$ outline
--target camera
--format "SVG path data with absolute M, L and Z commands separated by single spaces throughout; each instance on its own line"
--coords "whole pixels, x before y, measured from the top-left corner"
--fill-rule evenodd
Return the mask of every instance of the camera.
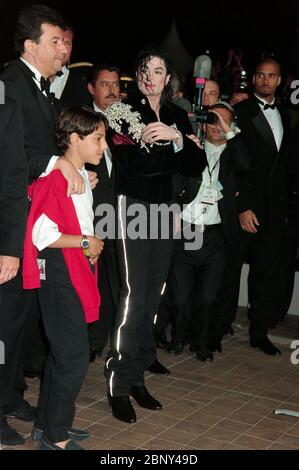
M 218 120 L 217 116 L 213 113 L 208 111 L 209 107 L 204 107 L 201 111 L 197 112 L 199 111 L 189 113 L 189 118 L 192 123 L 211 124 L 215 124 Z

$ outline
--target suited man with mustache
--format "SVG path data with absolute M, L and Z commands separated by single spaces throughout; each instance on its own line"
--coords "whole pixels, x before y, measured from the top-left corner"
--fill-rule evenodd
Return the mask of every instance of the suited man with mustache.
M 238 104 L 235 108 L 242 137 L 249 154 L 251 170 L 239 188 L 238 205 L 240 228 L 240 241 L 236 249 L 235 256 L 229 260 L 229 266 L 220 302 L 220 314 L 221 320 L 215 335 L 223 336 L 237 313 L 240 276 L 243 262 L 248 258 L 250 269 L 248 281 L 250 330 L 250 345 L 269 355 L 280 355 L 280 350 L 267 338 L 268 329 L 274 327 L 276 322 L 274 293 L 278 286 L 278 276 L 279 268 L 278 255 L 286 220 L 287 184 L 286 147 L 288 131 L 288 117 L 284 109 L 275 105 L 275 92 L 281 81 L 280 66 L 274 59 L 264 59 L 256 67 L 253 79 L 254 95 L 249 99 Z

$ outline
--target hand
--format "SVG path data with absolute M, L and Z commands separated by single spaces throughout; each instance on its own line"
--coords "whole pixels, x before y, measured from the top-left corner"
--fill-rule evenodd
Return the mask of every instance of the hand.
M 95 265 L 97 263 L 99 256 L 98 254 L 97 256 L 93 257 L 89 257 L 89 261 L 91 265 Z
M 91 258 L 96 258 L 99 256 L 102 251 L 104 246 L 104 242 L 95 236 L 88 236 L 89 244 L 88 250 L 91 256 Z
M 73 164 L 62 157 L 60 157 L 55 164 L 54 169 L 59 169 L 67 181 L 68 182 L 67 195 L 69 198 L 73 194 L 82 194 L 85 192 L 85 188 L 84 181 L 82 177 L 76 169 Z
M 97 176 L 97 174 L 96 172 L 88 171 L 88 175 L 90 183 L 92 190 L 95 189 L 96 185 L 98 184 L 99 180 Z
M 199 138 L 195 135 L 193 134 L 185 135 L 190 139 L 201 149 L 203 149 L 202 143 L 201 145 Z
M 143 129 L 142 134 L 142 141 L 146 144 L 151 144 L 154 142 L 162 140 L 167 141 L 176 141 L 178 137 L 178 132 L 181 138 L 181 133 L 176 128 L 168 126 L 161 122 L 154 122 L 149 124 Z
M 213 109 L 214 110 L 209 110 L 209 112 L 215 114 L 217 117 L 220 125 L 224 133 L 226 133 L 232 130 L 230 124 L 227 123 L 221 114 L 217 111 Z
M 0 285 L 5 283 L 13 279 L 17 274 L 19 268 L 20 262 L 19 258 L 7 256 L 0 256 Z
M 244 212 L 240 214 L 239 213 L 239 218 L 240 224 L 243 230 L 248 232 L 251 233 L 257 233 L 257 231 L 256 226 L 260 226 L 257 218 L 255 214 L 252 210 L 248 210 Z

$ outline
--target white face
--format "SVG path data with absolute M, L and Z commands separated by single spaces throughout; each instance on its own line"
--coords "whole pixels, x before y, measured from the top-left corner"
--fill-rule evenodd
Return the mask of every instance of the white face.
M 137 71 L 137 81 L 139 90 L 147 97 L 160 97 L 165 87 L 168 83 L 170 78 L 170 74 L 167 74 L 166 67 L 163 59 L 156 57 L 152 57 L 150 61 L 147 63 L 146 70 L 143 72 Z
M 78 150 L 81 156 L 84 163 L 88 163 L 98 165 L 103 156 L 104 151 L 107 149 L 107 144 L 105 138 L 105 129 L 104 124 L 101 123 L 99 127 L 92 133 L 82 139 L 78 139 Z
M 62 68 L 67 52 L 67 50 L 64 44 L 64 32 L 60 27 L 45 23 L 44 23 L 41 26 L 42 33 L 37 44 L 29 39 L 25 41 L 25 52 L 26 56 L 29 60 L 45 78 L 56 74 Z

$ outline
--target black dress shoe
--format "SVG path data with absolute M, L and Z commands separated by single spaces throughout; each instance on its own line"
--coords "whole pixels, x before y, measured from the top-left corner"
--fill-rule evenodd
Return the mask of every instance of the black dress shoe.
M 152 397 L 148 391 L 145 386 L 133 386 L 131 390 L 130 394 L 137 402 L 140 406 L 149 409 L 154 410 L 158 410 L 162 409 L 162 405 L 154 398 Z
M 171 354 L 178 355 L 183 353 L 186 342 L 185 341 L 181 341 L 178 340 L 171 342 L 168 348 L 168 352 Z
M 214 337 L 210 339 L 207 346 L 210 351 L 213 352 L 217 351 L 217 352 L 221 353 L 222 351 L 221 337 Z
M 171 372 L 156 359 L 148 368 L 147 370 L 155 374 L 162 374 L 169 375 L 170 373 Z
M 281 355 L 281 352 L 267 337 L 261 340 L 250 340 L 250 343 L 251 347 L 257 348 L 261 350 L 262 352 L 266 354 L 275 356 L 276 355 Z
M 213 355 L 212 351 L 208 348 L 204 346 L 200 347 L 194 347 L 193 345 L 192 352 L 195 352 L 196 356 L 197 359 L 203 362 L 212 361 L 213 361 Z M 191 348 L 190 349 L 191 351 Z
M 36 407 L 32 406 L 26 401 L 25 400 L 23 404 L 21 407 L 14 411 L 5 415 L 8 418 L 14 418 L 22 420 L 26 422 L 29 422 L 34 421 L 36 414 Z
M 91 363 L 95 361 L 96 357 L 100 357 L 102 353 L 102 351 L 96 349 L 90 348 L 90 352 L 89 361 Z
M 23 436 L 10 426 L 5 419 L 1 419 L 3 420 L 0 420 L 0 446 L 14 446 L 21 445 L 25 444 L 25 440 Z
M 128 395 L 124 396 L 112 397 L 108 392 L 107 397 L 110 405 L 112 409 L 112 413 L 115 418 L 128 423 L 132 423 L 136 422 L 136 416 L 135 412 Z

